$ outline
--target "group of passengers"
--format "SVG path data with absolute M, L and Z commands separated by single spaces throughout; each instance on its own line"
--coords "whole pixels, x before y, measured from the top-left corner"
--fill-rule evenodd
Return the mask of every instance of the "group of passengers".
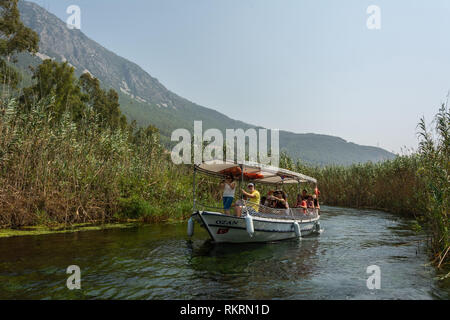
M 305 188 L 300 195 L 297 196 L 297 202 L 296 207 L 299 208 L 307 209 L 312 208 L 320 209 L 319 201 L 318 200 L 318 195 L 321 193 L 317 190 L 316 189 L 316 194 L 310 195 L 307 194 L 307 190 Z
M 247 201 L 247 209 L 251 211 L 267 211 L 266 208 L 281 209 L 289 210 L 289 205 L 286 192 L 282 190 L 269 191 L 266 196 L 261 197 L 259 191 L 256 190 L 254 183 L 249 183 L 247 186 L 248 190 L 241 190 L 245 200 Z M 223 205 L 225 214 L 230 214 L 231 207 L 234 207 L 236 216 L 240 217 L 245 203 L 241 200 L 237 200 L 233 206 L 233 202 L 236 188 L 236 184 L 232 175 L 228 175 L 221 183 L 221 187 L 223 191 Z M 297 197 L 297 202 L 294 208 L 303 208 L 303 212 L 306 213 L 308 209 L 313 209 L 315 208 L 320 209 L 318 198 L 319 193 L 317 189 L 315 195 L 308 195 L 307 191 L 305 188 Z

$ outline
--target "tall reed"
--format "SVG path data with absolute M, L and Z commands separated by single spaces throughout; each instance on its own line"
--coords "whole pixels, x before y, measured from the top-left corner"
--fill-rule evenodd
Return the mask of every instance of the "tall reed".
M 0 227 L 17 227 L 34 224 L 44 221 L 49 224 L 106 221 L 121 217 L 142 218 L 155 221 L 185 214 L 191 202 L 189 171 L 182 167 L 175 167 L 163 152 L 159 142 L 159 134 L 143 135 L 136 141 L 136 136 L 132 138 L 127 130 L 112 130 L 100 125 L 96 113 L 90 112 L 84 116 L 81 122 L 74 123 L 68 113 L 56 120 L 51 110 L 52 98 L 40 102 L 29 112 L 22 111 L 13 99 L 0 107 Z M 132 213 L 137 207 L 139 212 Z
M 399 156 L 392 160 L 376 163 L 355 164 L 348 167 L 337 166 L 315 167 L 308 167 L 299 162 L 295 163 L 284 154 L 280 163 L 286 168 L 305 173 L 317 178 L 321 192 L 321 202 L 331 205 L 347 207 L 379 209 L 405 216 L 415 217 L 428 231 L 434 260 L 438 266 L 449 262 L 450 252 L 449 221 L 448 216 L 450 204 L 450 112 L 447 104 L 443 104 L 439 110 L 433 122 L 434 128 L 430 131 L 422 118 L 418 125 L 419 148 L 415 154 Z

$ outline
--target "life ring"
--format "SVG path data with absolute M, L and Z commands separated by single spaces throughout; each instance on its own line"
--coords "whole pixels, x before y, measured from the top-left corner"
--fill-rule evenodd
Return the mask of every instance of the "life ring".
M 236 166 L 237 167 L 228 168 L 221 171 L 219 172 L 222 174 L 226 175 L 230 175 L 230 174 L 234 176 L 234 177 L 239 176 L 242 174 L 242 171 L 240 167 Z
M 244 171 L 244 177 L 248 179 L 261 179 L 265 177 L 262 174 L 258 173 L 245 173 Z
M 220 172 L 221 174 L 226 175 L 232 175 L 235 177 L 239 177 L 242 175 L 242 171 L 240 167 L 231 167 L 233 168 L 228 168 L 221 171 Z M 265 176 L 259 173 L 244 172 L 243 176 L 247 179 L 263 179 L 264 177 Z

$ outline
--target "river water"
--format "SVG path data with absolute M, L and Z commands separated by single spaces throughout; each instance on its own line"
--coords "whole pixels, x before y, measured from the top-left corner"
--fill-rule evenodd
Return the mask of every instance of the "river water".
M 450 279 L 438 280 L 443 276 L 430 266 L 425 248 L 425 236 L 410 230 L 408 221 L 383 212 L 376 211 L 323 207 L 321 219 L 323 233 L 319 236 L 266 244 L 221 245 L 209 243 L 207 233 L 197 225 L 192 241 L 187 240 L 185 223 L 136 226 L 132 228 L 0 239 L 0 299 L 450 299 Z M 66 287 L 68 265 L 78 265 L 81 270 L 81 290 L 71 290 Z M 381 289 L 368 290 L 366 282 L 371 275 L 367 273 L 367 266 L 375 265 L 380 268 Z

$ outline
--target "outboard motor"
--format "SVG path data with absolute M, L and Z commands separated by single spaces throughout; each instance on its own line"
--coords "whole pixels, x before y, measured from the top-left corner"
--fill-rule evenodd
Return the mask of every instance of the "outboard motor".
M 190 219 L 188 221 L 187 233 L 189 237 L 192 237 L 194 233 L 194 220 L 191 216 Z

